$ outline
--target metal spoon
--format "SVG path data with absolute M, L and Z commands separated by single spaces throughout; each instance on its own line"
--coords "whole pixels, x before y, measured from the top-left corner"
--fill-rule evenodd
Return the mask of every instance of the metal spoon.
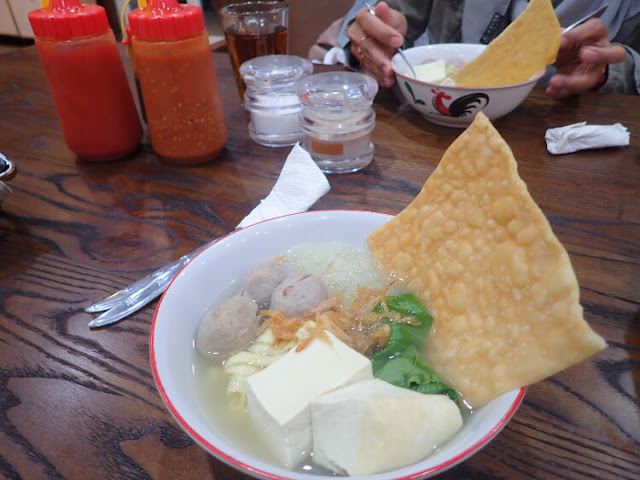
M 562 34 L 563 34 L 576 27 L 584 23 L 592 18 L 599 18 L 606 10 L 608 5 L 604 5 L 598 9 L 566 27 L 562 30 Z
M 406 57 L 403 52 L 401 48 L 398 47 L 396 50 L 397 52 L 401 57 L 407 65 L 409 68 L 413 77 L 417 79 L 417 75 L 412 65 L 411 65 Z M 376 16 L 375 10 L 374 10 L 365 0 L 364 5 L 370 13 L 374 16 Z

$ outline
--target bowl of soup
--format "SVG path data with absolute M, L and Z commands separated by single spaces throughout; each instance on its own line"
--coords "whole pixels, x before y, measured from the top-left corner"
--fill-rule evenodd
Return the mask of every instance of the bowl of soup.
M 248 351 L 253 341 L 232 347 L 231 352 L 201 352 L 201 324 L 211 311 L 241 291 L 247 274 L 256 264 L 275 261 L 322 278 L 332 296 L 337 290 L 342 295 L 352 296 L 362 284 L 372 289 L 389 288 L 388 279 L 381 275 L 367 247 L 367 236 L 392 218 L 385 214 L 362 211 L 315 211 L 281 217 L 256 224 L 225 236 L 193 259 L 175 278 L 159 302 L 153 321 L 150 343 L 151 365 L 158 390 L 166 406 L 181 428 L 208 453 L 240 471 L 258 478 L 279 479 L 327 479 L 346 472 L 333 470 L 315 460 L 312 448 L 297 459 L 293 465 L 287 463 L 269 448 L 263 425 L 256 424 L 246 405 L 233 400 L 229 392 L 230 377 L 226 369 L 237 352 Z M 359 477 L 381 479 L 424 478 L 440 473 L 472 456 L 495 437 L 515 413 L 526 392 L 524 388 L 505 393 L 482 407 L 472 409 L 462 400 L 459 405 L 462 424 L 449 439 L 437 445 L 421 458 L 393 468 Z M 270 401 L 277 405 L 281 387 L 315 383 L 314 379 L 289 378 L 273 387 Z M 246 378 L 265 373 L 285 361 L 283 357 Z M 311 346 L 299 345 L 287 354 L 295 355 L 299 348 L 311 349 Z M 296 424 L 287 426 L 291 435 L 298 435 Z M 324 340 L 316 339 L 310 344 L 322 349 Z M 393 287 L 403 291 L 402 285 Z
M 465 64 L 477 56 L 485 49 L 485 44 L 438 44 L 413 47 L 403 51 L 405 56 L 416 72 L 417 78 L 412 74 L 403 58 L 397 53 L 392 59 L 392 65 L 398 87 L 404 100 L 426 119 L 435 124 L 452 127 L 463 128 L 469 125 L 480 110 L 492 121 L 508 114 L 521 104 L 544 73 L 544 69 L 522 83 L 497 87 L 473 86 L 458 87 L 450 81 L 450 75 Z

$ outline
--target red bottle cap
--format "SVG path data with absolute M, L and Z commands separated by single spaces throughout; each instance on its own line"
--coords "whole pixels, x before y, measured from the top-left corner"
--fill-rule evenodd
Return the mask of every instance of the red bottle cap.
M 180 4 L 175 0 L 149 0 L 146 7 L 133 10 L 128 15 L 130 31 L 133 36 L 143 40 L 173 40 L 191 37 L 205 30 L 204 16 L 201 8 L 194 5 Z
M 78 37 L 98 35 L 108 31 L 110 27 L 105 9 L 101 6 L 81 3 L 77 0 L 51 0 L 49 7 L 32 11 L 28 15 L 32 28 L 36 37 L 48 38 L 58 40 L 67 40 Z

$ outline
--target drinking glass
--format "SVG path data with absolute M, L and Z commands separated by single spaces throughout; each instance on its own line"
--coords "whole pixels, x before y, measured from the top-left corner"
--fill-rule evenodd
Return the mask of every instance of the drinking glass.
M 286 55 L 288 51 L 288 27 L 289 5 L 283 1 L 269 0 L 262 1 L 250 1 L 230 4 L 221 8 L 218 13 L 222 28 L 224 32 L 239 93 L 242 99 L 244 96 L 245 86 L 239 71 L 240 65 L 247 60 L 260 56 L 279 54 Z

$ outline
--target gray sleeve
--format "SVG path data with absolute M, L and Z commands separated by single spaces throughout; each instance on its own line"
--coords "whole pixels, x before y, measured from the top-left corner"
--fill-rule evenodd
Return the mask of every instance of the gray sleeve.
M 622 45 L 626 49 L 628 53 L 624 61 L 616 64 L 610 64 L 607 81 L 599 90 L 605 92 L 636 94 L 640 94 L 640 55 L 634 50 L 628 46 Z
M 390 7 L 403 13 L 407 21 L 407 33 L 405 36 L 405 47 L 413 45 L 416 39 L 422 35 L 427 27 L 433 6 L 433 0 L 386 0 Z

